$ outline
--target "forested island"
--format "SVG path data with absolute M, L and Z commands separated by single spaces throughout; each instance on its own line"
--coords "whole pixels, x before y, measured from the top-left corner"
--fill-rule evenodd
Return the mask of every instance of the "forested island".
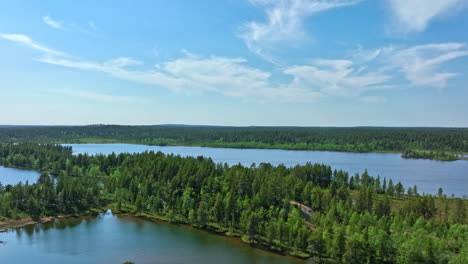
M 419 159 L 432 159 L 444 161 L 453 161 L 461 159 L 459 156 L 450 153 L 442 152 L 425 151 L 411 150 L 407 150 L 402 153 L 402 157 L 404 158 Z
M 125 143 L 168 146 L 192 146 L 238 148 L 284 149 L 293 150 L 310 150 L 360 152 L 409 152 L 402 157 L 445 160 L 462 159 L 454 154 L 463 153 L 468 153 L 468 128 L 401 128 L 379 127 L 264 127 L 237 127 L 166 125 L 146 126 L 89 125 L 91 126 L 0 126 L 0 142 L 73 143 Z
M 176 223 L 182 223 L 232 236 L 237 236 L 245 242 L 258 247 L 303 258 L 311 257 L 319 263 L 437 263 L 462 264 L 468 261 L 468 222 L 467 215 L 468 201 L 458 198 L 447 198 L 441 189 L 437 195 L 420 195 L 415 186 L 406 190 L 401 183 L 395 183 L 390 179 L 372 177 L 366 172 L 354 175 L 319 164 L 308 164 L 289 168 L 282 165 L 276 166 L 265 163 L 250 166 L 215 164 L 209 157 L 183 157 L 152 152 L 136 154 L 102 155 L 72 154 L 71 147 L 52 144 L 20 143 L 0 144 L 0 165 L 9 167 L 33 169 L 42 172 L 37 183 L 0 186 L 0 216 L 1 220 L 21 219 L 29 216 L 35 218 L 68 215 L 79 215 L 108 209 L 149 219 L 159 219 Z

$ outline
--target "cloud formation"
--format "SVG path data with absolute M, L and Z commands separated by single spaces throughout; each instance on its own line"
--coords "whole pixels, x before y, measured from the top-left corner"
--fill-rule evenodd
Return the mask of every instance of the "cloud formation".
M 368 71 L 364 69 L 360 66 L 349 60 L 326 60 L 320 59 L 315 61 L 310 65 L 303 65 L 291 67 L 285 70 L 285 73 L 294 76 L 292 85 L 304 87 L 318 87 L 321 93 L 326 95 L 355 96 L 367 91 L 386 89 L 385 83 L 390 80 L 390 76 L 381 73 Z
M 59 30 L 73 32 L 78 32 L 89 35 L 95 36 L 96 34 L 102 32 L 93 20 L 89 20 L 86 24 L 82 25 L 80 25 L 76 23 L 68 21 L 59 21 L 52 18 L 52 17 L 48 15 L 41 18 L 44 23 L 52 28 Z
M 62 23 L 53 19 L 49 16 L 45 16 L 43 17 L 42 18 L 43 22 L 45 23 L 49 26 L 55 29 L 64 30 L 65 28 Z
M 379 68 L 383 71 L 390 72 L 395 70 L 401 73 L 409 81 L 411 85 L 416 86 L 442 88 L 446 87 L 448 81 L 458 75 L 457 73 L 442 71 L 441 68 L 443 64 L 461 57 L 468 56 L 468 49 L 465 43 L 450 42 L 448 43 L 441 43 L 418 45 L 410 47 L 403 47 L 389 46 L 371 50 L 358 49 L 354 54 L 356 59 L 373 67 Z
M 189 94 L 209 92 L 246 100 L 290 102 L 310 102 L 320 98 L 336 96 L 358 97 L 362 102 L 373 103 L 385 102 L 385 98 L 370 94 L 394 88 L 393 82 L 400 75 L 414 86 L 443 88 L 451 78 L 456 77 L 456 73 L 440 71 L 441 65 L 457 58 L 468 55 L 468 49 L 464 43 L 443 43 L 419 45 L 411 47 L 399 47 L 389 46 L 371 50 L 360 48 L 354 51 L 352 55 L 345 59 L 313 59 L 308 64 L 288 66 L 281 69 L 285 82 L 272 81 L 272 73 L 247 65 L 245 58 L 232 58 L 216 56 L 200 56 L 183 50 L 180 58 L 166 61 L 148 69 L 144 69 L 143 63 L 130 57 L 120 57 L 105 61 L 80 60 L 35 42 L 26 35 L 16 34 L 0 34 L 0 37 L 42 52 L 42 56 L 36 59 L 40 62 L 75 69 L 101 72 L 120 79 L 167 89 L 177 93 Z M 137 101 L 103 95 L 68 91 L 69 95 L 112 101 Z
M 404 33 L 417 32 L 423 32 L 433 20 L 455 13 L 467 4 L 467 0 L 387 0 L 399 31 Z
M 126 61 L 127 59 L 119 58 L 104 62 L 83 61 L 79 61 L 61 58 L 56 58 L 46 57 L 39 59 L 41 62 L 76 69 L 97 71 L 105 73 L 117 78 L 165 88 L 177 93 L 181 93 L 188 94 L 206 92 L 212 92 L 221 94 L 225 96 L 241 98 L 245 100 L 268 100 L 291 101 L 309 101 L 318 98 L 320 94 L 301 87 L 272 87 L 269 82 L 270 74 L 268 73 L 245 65 L 245 60 L 240 58 L 228 58 L 211 56 L 206 58 L 202 57 L 192 57 L 186 56 L 181 58 L 163 63 L 154 69 L 146 70 L 133 70 L 129 68 L 130 64 L 115 63 L 115 61 Z
M 45 55 L 62 56 L 66 56 L 66 54 L 62 52 L 49 48 L 38 43 L 34 41 L 29 37 L 25 35 L 21 34 L 1 34 L 0 32 L 0 37 L 4 39 L 18 43 L 19 43 L 33 49 L 37 50 L 41 52 Z
M 302 39 L 306 36 L 304 28 L 304 20 L 309 17 L 317 13 L 336 8 L 348 6 L 356 4 L 363 0 L 249 0 L 254 5 L 265 8 L 266 18 L 266 22 L 248 22 L 241 27 L 241 32 L 239 35 L 244 41 L 250 51 L 258 55 L 271 62 L 275 62 L 270 53 L 275 46 L 279 44 L 290 44 Z

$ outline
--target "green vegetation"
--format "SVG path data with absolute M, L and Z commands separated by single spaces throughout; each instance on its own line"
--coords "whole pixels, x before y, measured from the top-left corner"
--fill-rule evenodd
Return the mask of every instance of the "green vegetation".
M 431 159 L 445 161 L 454 161 L 460 159 L 457 155 L 452 154 L 443 152 L 423 151 L 411 150 L 407 150 L 402 153 L 402 157 L 404 158 L 419 159 Z
M 78 214 L 92 208 L 110 205 L 115 210 L 151 218 L 155 217 L 178 223 L 186 223 L 197 227 L 237 236 L 247 243 L 305 258 L 311 256 L 319 263 L 468 263 L 468 236 L 467 201 L 460 199 L 446 199 L 441 189 L 436 197 L 418 194 L 416 187 L 405 190 L 401 183 L 394 183 L 390 180 L 370 177 L 367 172 L 350 176 L 347 172 L 332 170 L 328 165 L 310 164 L 290 168 L 262 163 L 248 167 L 216 164 L 210 159 L 202 157 L 192 158 L 149 152 L 137 154 L 118 154 L 89 156 L 85 154 L 73 155 L 71 148 L 55 145 L 25 143 L 0 145 L 0 165 L 36 169 L 43 172 L 37 183 L 0 186 L 0 216 L 11 218 L 28 216 L 37 217 L 61 214 Z
M 255 148 L 305 150 L 343 151 L 350 152 L 402 152 L 406 150 L 419 150 L 452 153 L 468 153 L 468 129 L 464 128 L 395 128 L 373 127 L 340 128 L 326 127 L 222 127 L 200 126 L 127 126 L 105 125 L 94 125 L 90 126 L 49 127 L 43 126 L 12 126 L 0 127 L 0 142 L 72 143 L 126 143 L 169 146 L 177 145 L 238 148 Z

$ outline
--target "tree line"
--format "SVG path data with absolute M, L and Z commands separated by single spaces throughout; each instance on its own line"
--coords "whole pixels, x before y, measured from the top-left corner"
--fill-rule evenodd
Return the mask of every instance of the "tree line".
M 142 126 L 92 125 L 88 126 L 0 126 L 0 142 L 72 143 L 112 143 L 119 142 L 155 145 L 177 145 L 243 148 L 264 148 L 310 150 L 320 150 L 358 152 L 394 151 L 401 152 L 409 149 L 445 152 L 458 152 L 468 153 L 468 128 L 405 128 L 361 127 L 341 128 L 331 127 L 227 127 L 205 126 L 178 126 L 172 125 Z
M 405 189 L 401 183 L 395 183 L 390 179 L 370 176 L 367 172 L 353 175 L 318 164 L 289 167 L 264 163 L 249 166 L 218 164 L 205 157 L 183 157 L 153 152 L 130 154 L 90 155 L 84 154 L 73 155 L 70 147 L 48 144 L 21 143 L 0 145 L 0 165 L 35 169 L 43 172 L 37 183 L 0 186 L 0 216 L 10 218 L 29 216 L 37 217 L 64 214 L 79 214 L 90 209 L 109 206 L 115 210 L 180 223 L 187 223 L 194 226 L 240 237 L 245 242 L 301 257 L 312 257 L 320 263 L 468 263 L 468 227 L 466 201 L 461 199 L 447 199 L 441 190 L 435 196 L 418 194 L 417 186 Z

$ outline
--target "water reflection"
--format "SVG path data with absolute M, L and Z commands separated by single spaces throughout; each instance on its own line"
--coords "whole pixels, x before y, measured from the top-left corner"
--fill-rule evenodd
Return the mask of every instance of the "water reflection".
M 122 263 L 128 260 L 132 260 L 136 263 L 219 263 L 222 259 L 225 264 L 238 263 L 298 264 L 307 262 L 293 258 L 280 256 L 272 253 L 250 247 L 242 243 L 238 239 L 221 236 L 204 231 L 181 225 L 174 225 L 163 222 L 154 223 L 128 216 L 115 216 L 109 213 L 93 217 L 59 219 L 48 223 L 17 229 L 0 234 L 0 240 L 8 242 L 0 248 L 2 263 L 32 263 L 36 262 L 47 263 L 65 263 L 69 264 L 80 263 Z

